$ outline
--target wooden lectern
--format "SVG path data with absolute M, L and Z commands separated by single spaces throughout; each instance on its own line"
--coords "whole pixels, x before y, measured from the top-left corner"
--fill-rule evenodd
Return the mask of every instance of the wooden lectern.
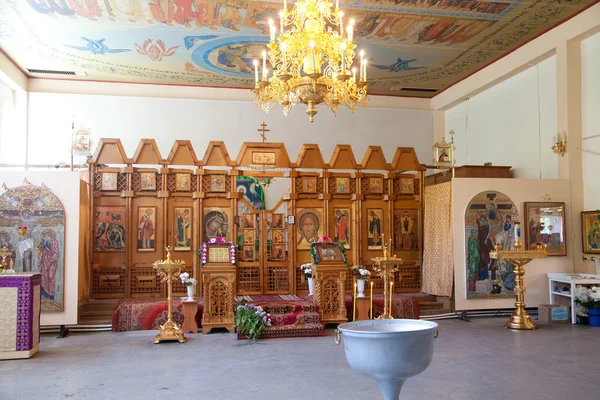
M 204 305 L 204 310 L 202 320 L 202 333 L 208 333 L 214 328 L 224 328 L 233 333 L 235 321 L 234 306 L 234 299 L 236 288 L 236 267 L 231 261 L 231 250 L 235 251 L 231 244 L 226 242 L 220 243 L 206 243 L 202 246 L 206 246 L 206 262 L 201 268 L 201 274 L 203 287 Z
M 312 243 L 311 250 L 315 267 L 313 268 L 314 296 L 313 301 L 318 308 L 322 324 L 333 323 L 343 323 L 348 321 L 345 303 L 345 281 L 349 270 L 347 265 L 345 256 L 337 243 Z

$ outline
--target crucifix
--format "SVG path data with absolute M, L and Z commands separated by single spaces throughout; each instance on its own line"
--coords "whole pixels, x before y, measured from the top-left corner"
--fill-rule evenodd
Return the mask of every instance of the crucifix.
M 261 125 L 261 128 L 257 129 L 258 132 L 261 132 L 262 143 L 264 143 L 266 140 L 267 139 L 265 134 L 267 133 L 265 132 L 270 132 L 270 130 L 268 129 L 266 129 L 267 124 L 263 122 Z

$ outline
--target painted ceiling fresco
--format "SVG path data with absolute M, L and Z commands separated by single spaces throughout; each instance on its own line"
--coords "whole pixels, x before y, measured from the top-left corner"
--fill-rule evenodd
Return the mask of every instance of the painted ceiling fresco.
M 26 73 L 31 69 L 86 72 L 88 76 L 64 76 L 69 79 L 243 88 L 252 88 L 254 84 L 252 60 L 259 57 L 269 38 L 267 19 L 277 20 L 284 1 L 214 0 L 0 0 L 0 48 Z M 368 53 L 370 93 L 375 94 L 431 97 L 599 0 L 340 0 L 340 6 L 348 16 L 356 20 L 355 36 L 358 49 L 363 49 Z M 405 88 L 437 89 L 437 92 L 415 92 Z

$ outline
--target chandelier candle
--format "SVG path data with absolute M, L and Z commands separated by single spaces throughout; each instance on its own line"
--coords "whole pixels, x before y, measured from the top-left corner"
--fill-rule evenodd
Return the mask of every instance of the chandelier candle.
M 255 84 L 258 84 L 259 79 L 258 68 L 258 60 L 254 60 L 253 65 L 254 63 L 255 77 Z
M 294 3 L 292 9 L 288 10 L 286 0 L 280 13 L 279 33 L 273 21 L 269 19 L 270 41 L 263 53 L 263 78 L 255 83 L 254 100 L 266 113 L 277 104 L 281 104 L 285 116 L 298 103 L 305 104 L 310 121 L 314 122 L 314 117 L 318 112 L 316 105 L 326 104 L 336 116 L 340 104 L 346 106 L 353 112 L 360 106 L 366 105 L 369 100 L 367 94 L 368 90 L 363 51 L 359 63 L 354 61 L 356 46 L 353 41 L 354 20 L 344 25 L 344 13 L 339 8 L 339 1 L 337 0 L 334 8 L 331 0 L 299 0 Z M 360 81 L 351 78 L 349 70 L 356 63 L 360 69 Z M 266 60 L 267 54 L 272 68 L 272 76 L 267 69 Z

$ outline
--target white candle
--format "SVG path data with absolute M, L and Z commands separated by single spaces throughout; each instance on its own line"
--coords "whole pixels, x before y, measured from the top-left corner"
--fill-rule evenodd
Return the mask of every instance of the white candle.
M 276 31 L 274 26 L 273 19 L 269 18 L 268 23 L 269 23 L 270 33 L 270 40 L 273 41 L 275 40 L 275 31 Z
M 367 79 L 367 60 L 365 60 L 365 72 L 363 74 L 363 78 L 365 81 L 366 83 Z
M 353 35 L 354 23 L 355 23 L 354 19 L 350 19 L 348 29 L 347 27 L 348 33 L 348 40 L 351 41 L 353 40 Z
M 284 10 L 287 11 L 287 0 L 284 0 Z
M 340 35 L 341 38 L 343 35 L 343 12 L 341 11 L 338 13 L 339 17 Z
M 282 35 L 284 32 L 284 11 L 281 11 L 280 14 L 280 31 Z
M 259 64 L 258 60 L 254 60 L 253 65 L 254 63 L 255 77 L 255 83 L 258 83 L 259 77 L 258 68 L 258 64 Z
M 267 72 L 266 65 L 266 55 L 267 55 L 266 51 L 263 51 L 262 55 L 263 57 L 262 67 L 263 71 L 263 79 L 266 79 L 266 70 Z
M 315 50 L 315 42 L 313 41 L 311 41 L 310 44 L 312 56 L 313 72 L 314 73 L 316 73 L 316 67 Z
M 515 222 L 514 231 L 515 241 L 520 241 L 521 237 L 520 222 Z
M 359 65 L 360 69 L 360 80 L 363 80 L 363 72 L 364 50 L 361 50 L 359 54 L 360 56 L 360 61 Z
M 336 9 L 339 9 L 339 0 L 336 0 Z
M 344 74 L 346 66 L 345 63 L 345 62 L 346 42 L 342 42 L 341 47 L 341 73 Z
M 284 41 L 281 45 L 283 61 L 283 68 L 285 72 L 287 72 L 287 68 L 286 53 L 287 44 Z
M 352 68 L 352 72 L 353 80 L 356 81 L 356 68 L 354 68 L 356 67 Z
M 268 71 L 265 67 L 263 70 L 263 80 L 269 80 L 267 79 L 268 75 Z

